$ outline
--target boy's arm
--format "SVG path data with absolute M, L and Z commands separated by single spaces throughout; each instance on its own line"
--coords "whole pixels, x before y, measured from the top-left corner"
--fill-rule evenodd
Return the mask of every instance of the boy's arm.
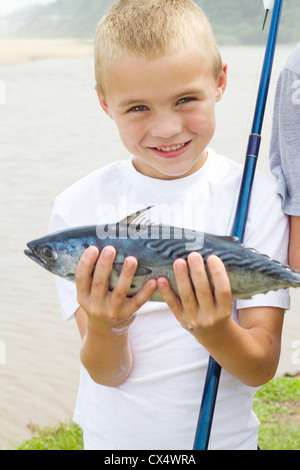
M 132 358 L 128 335 L 129 326 L 134 321 L 136 312 L 143 304 L 149 300 L 157 288 L 156 280 L 149 280 L 142 289 L 132 298 L 127 298 L 128 291 L 131 285 L 137 266 L 136 258 L 128 257 L 125 261 L 122 271 L 113 292 L 108 292 L 108 283 L 116 253 L 113 247 L 105 247 L 98 260 L 99 252 L 96 247 L 89 247 L 81 258 L 76 271 L 76 281 L 78 300 L 80 306 L 75 315 L 77 323 L 82 339 L 81 362 L 95 382 L 110 387 L 118 387 L 127 379 L 132 367 Z
M 180 299 L 171 291 L 168 281 L 164 278 L 158 279 L 158 286 L 161 294 L 178 320 L 214 358 L 221 366 L 238 379 L 247 385 L 255 387 L 263 384 L 272 379 L 277 369 L 280 352 L 281 338 L 283 319 L 283 310 L 278 308 L 264 307 L 251 308 L 240 310 L 240 325 L 231 318 L 232 306 L 232 300 L 230 284 L 225 268 L 221 260 L 215 256 L 208 257 L 207 263 L 215 286 L 214 294 L 211 289 L 202 258 L 198 253 L 192 253 L 188 260 L 193 286 L 190 280 L 187 264 L 184 260 L 177 260 L 174 264 L 174 268 Z
M 240 310 L 239 311 L 239 326 L 231 317 L 219 330 L 217 334 L 208 333 L 200 335 L 198 339 L 220 365 L 232 375 L 247 385 L 253 387 L 261 386 L 273 378 L 277 369 L 280 356 L 281 346 L 281 337 L 284 312 L 282 309 L 270 307 L 254 307 Z M 197 340 L 197 333 L 195 337 Z
M 300 217 L 298 216 L 291 216 L 290 219 L 290 233 L 289 256 L 289 263 L 292 269 L 300 270 Z
M 88 320 L 86 312 L 80 307 L 75 314 L 76 320 L 81 337 L 82 343 L 80 354 L 81 362 L 95 383 L 111 387 L 118 387 L 125 381 L 131 371 L 132 363 L 131 351 L 128 339 L 128 334 L 116 335 L 110 331 L 106 331 L 102 328 L 94 328 Z

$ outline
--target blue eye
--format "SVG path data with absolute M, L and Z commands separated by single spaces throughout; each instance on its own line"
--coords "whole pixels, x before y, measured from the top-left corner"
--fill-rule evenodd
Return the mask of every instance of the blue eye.
M 177 103 L 178 104 L 183 104 L 187 103 L 191 101 L 193 101 L 196 99 L 192 98 L 184 98 L 180 99 Z
M 130 109 L 130 112 L 140 112 L 144 111 L 148 109 L 146 106 L 142 105 L 137 105 L 139 106 L 136 106 Z

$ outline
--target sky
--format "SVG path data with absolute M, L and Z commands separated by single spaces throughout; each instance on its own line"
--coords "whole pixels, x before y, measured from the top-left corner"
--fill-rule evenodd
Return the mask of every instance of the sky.
M 56 0 L 0 0 L 0 17 L 11 13 L 19 9 L 24 8 L 31 5 L 44 5 L 48 3 L 51 3 Z

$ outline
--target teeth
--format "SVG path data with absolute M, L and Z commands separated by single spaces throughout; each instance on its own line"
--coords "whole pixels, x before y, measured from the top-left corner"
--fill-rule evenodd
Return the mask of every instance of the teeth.
M 157 149 L 161 151 L 168 152 L 178 150 L 184 147 L 185 145 L 185 143 L 181 144 L 180 144 L 176 146 L 166 147 L 157 147 Z

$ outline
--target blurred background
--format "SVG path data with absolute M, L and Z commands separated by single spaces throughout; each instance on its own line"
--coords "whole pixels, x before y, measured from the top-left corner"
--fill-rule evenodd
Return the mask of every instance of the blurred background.
M 64 323 L 60 314 L 53 277 L 24 256 L 23 251 L 28 241 L 46 234 L 53 202 L 56 195 L 83 176 L 113 160 L 129 158 L 127 152 L 122 146 L 114 125 L 100 109 L 94 89 L 93 50 L 93 37 L 98 21 L 113 2 L 108 0 L 0 0 L 0 285 L 0 397 L 0 449 L 18 443 L 30 433 L 28 424 L 53 425 L 62 420 L 71 418 L 75 402 L 78 381 L 80 340 L 74 322 Z M 229 64 L 229 85 L 223 100 L 217 106 L 217 130 L 211 145 L 217 151 L 243 164 L 251 124 L 270 17 L 267 22 L 266 31 L 262 32 L 264 13 L 262 0 L 204 0 L 198 2 L 210 18 L 224 60 Z M 264 127 L 259 165 L 260 171 L 269 172 L 268 156 L 276 82 L 290 54 L 299 41 L 300 8 L 299 0 L 285 0 Z M 292 291 L 292 310 L 286 314 L 283 342 L 283 350 L 278 375 L 295 374 L 300 371 L 299 356 L 295 348 L 300 341 L 300 294 Z
M 71 38 L 75 37 L 82 38 L 93 38 L 96 22 L 114 2 L 108 0 L 1 0 L 0 7 L 0 37 L 18 37 Z M 213 25 L 217 39 L 228 44 L 255 44 L 260 42 L 257 26 L 262 23 L 261 0 L 198 0 L 197 2 L 204 10 Z M 298 42 L 300 12 L 298 0 L 286 0 L 283 15 L 280 34 L 280 42 Z

